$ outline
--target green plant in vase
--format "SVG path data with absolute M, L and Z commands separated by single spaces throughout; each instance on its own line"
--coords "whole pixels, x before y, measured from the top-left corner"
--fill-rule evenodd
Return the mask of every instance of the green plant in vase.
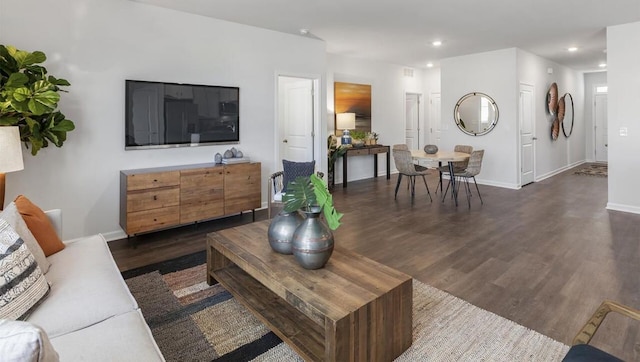
M 355 147 L 360 147 L 364 145 L 367 135 L 366 131 L 355 130 L 350 132 L 350 133 L 352 140 L 352 145 Z
M 30 52 L 19 50 L 12 46 L 0 45 L 0 126 L 19 126 L 21 140 L 31 151 L 32 155 L 36 155 L 41 148 L 47 147 L 50 142 L 58 147 L 62 146 L 67 137 L 67 133 L 75 128 L 74 123 L 66 118 L 57 108 L 60 97 L 59 92 L 67 92 L 60 87 L 71 85 L 68 81 L 47 74 L 47 69 L 41 65 L 46 59 L 45 53 L 38 51 Z
M 315 174 L 308 177 L 299 176 L 287 186 L 287 193 L 283 196 L 284 208 L 285 212 L 294 212 L 300 209 L 311 210 L 315 208 L 321 208 L 328 225 L 331 230 L 336 230 L 340 225 L 340 220 L 343 215 L 336 210 L 333 204 L 332 196 L 328 190 L 326 184 Z
M 349 148 L 345 145 L 337 145 L 337 139 L 334 135 L 329 135 L 327 141 L 327 145 L 328 149 L 327 153 L 328 157 L 328 185 L 329 189 L 332 189 L 334 185 L 334 175 L 335 165 L 336 161 L 346 153 Z

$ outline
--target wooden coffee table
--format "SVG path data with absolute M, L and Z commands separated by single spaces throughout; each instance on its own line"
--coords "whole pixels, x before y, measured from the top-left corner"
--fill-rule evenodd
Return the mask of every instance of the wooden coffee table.
M 412 344 L 412 281 L 410 276 L 337 246 L 325 267 L 318 270 L 307 270 L 300 267 L 292 255 L 280 255 L 270 248 L 267 237 L 268 220 L 207 234 L 207 282 L 211 285 L 217 280 L 276 334 L 306 360 L 319 361 L 390 361 L 396 358 Z

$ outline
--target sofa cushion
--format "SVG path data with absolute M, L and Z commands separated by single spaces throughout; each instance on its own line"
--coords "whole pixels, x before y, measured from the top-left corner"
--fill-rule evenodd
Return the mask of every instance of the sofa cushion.
M 59 361 L 59 357 L 57 353 L 54 349 L 46 333 L 39 327 L 28 322 L 20 321 L 0 320 L 0 354 L 2 361 L 11 362 L 52 362 Z
M 4 219 L 18 234 L 22 240 L 26 243 L 27 247 L 34 256 L 36 261 L 42 272 L 46 274 L 50 265 L 44 254 L 44 252 L 24 221 L 15 204 L 15 202 L 10 202 L 0 214 L 0 219 Z
M 19 195 L 14 201 L 19 211 L 30 230 L 42 248 L 45 256 L 49 256 L 61 250 L 65 247 L 52 224 L 42 209 L 32 203 L 29 199 L 22 195 Z
M 49 288 L 44 276 L 37 264 L 33 255 L 19 236 L 5 220 L 0 219 L 0 277 L 0 318 L 13 320 L 26 318 L 33 308 L 47 295 Z
M 102 235 L 95 235 L 67 243 L 66 249 L 47 258 L 51 264 L 47 279 L 51 285 L 50 296 L 31 315 L 27 320 L 42 327 L 48 334 L 52 338 L 83 328 L 107 319 L 118 314 L 122 314 L 137 308 L 137 304 L 128 289 L 118 270 L 107 245 Z
M 296 162 L 285 160 L 283 158 L 283 192 L 286 192 L 289 183 L 296 180 L 295 179 L 300 176 L 307 177 L 313 174 L 315 167 L 315 161 L 305 162 Z
M 102 322 L 75 332 L 69 333 L 50 340 L 63 361 L 90 361 L 94 362 L 101 361 L 164 361 L 164 360 L 140 311 L 136 310 L 110 318 Z

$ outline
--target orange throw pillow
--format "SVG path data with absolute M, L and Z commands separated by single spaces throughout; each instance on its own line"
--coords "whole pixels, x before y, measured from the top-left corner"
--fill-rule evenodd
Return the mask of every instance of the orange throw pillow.
M 65 245 L 57 234 L 53 226 L 43 210 L 34 204 L 26 197 L 20 194 L 14 201 L 19 211 L 27 226 L 37 241 L 44 252 L 45 256 L 49 256 L 59 251 L 64 249 Z

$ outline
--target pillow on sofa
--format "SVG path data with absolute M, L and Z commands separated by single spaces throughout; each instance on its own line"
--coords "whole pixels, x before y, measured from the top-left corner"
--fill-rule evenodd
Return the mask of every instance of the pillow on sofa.
M 63 250 L 65 246 L 60 238 L 57 234 L 53 226 L 43 210 L 34 204 L 26 197 L 20 194 L 14 201 L 22 217 L 30 230 L 38 242 L 43 251 L 45 256 L 49 256 L 59 251 Z
M 302 176 L 306 177 L 310 176 L 314 173 L 315 167 L 315 160 L 308 162 L 296 162 L 285 160 L 283 158 L 283 192 L 286 192 L 287 187 L 290 181 L 294 181 L 297 177 Z
M 29 229 L 18 210 L 14 202 L 11 202 L 0 214 L 0 219 L 4 219 L 18 234 L 25 243 L 30 252 L 34 255 L 36 261 L 42 272 L 46 274 L 50 266 L 49 262 L 45 256 L 43 251 L 39 244 Z
M 0 355 L 3 361 L 55 362 L 60 360 L 58 354 L 54 349 L 48 337 L 43 329 L 29 322 L 20 321 L 0 320 Z
M 48 293 L 50 288 L 33 255 L 19 236 L 5 220 L 0 219 L 0 275 L 3 275 L 0 279 L 0 319 L 25 319 L 34 307 L 38 305 Z

